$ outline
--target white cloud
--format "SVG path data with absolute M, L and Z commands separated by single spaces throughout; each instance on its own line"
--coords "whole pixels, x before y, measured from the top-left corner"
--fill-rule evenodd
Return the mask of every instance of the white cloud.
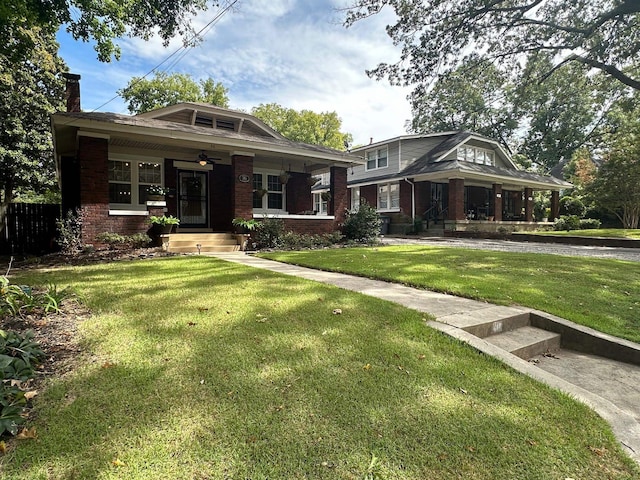
M 367 77 L 365 70 L 375 67 L 379 62 L 395 62 L 400 54 L 385 33 L 384 26 L 394 20 L 386 13 L 382 13 L 346 29 L 340 24 L 343 15 L 334 9 L 343 6 L 346 1 L 280 0 L 266 2 L 255 0 L 241 0 L 238 7 L 221 18 L 206 36 L 201 44 L 187 52 L 171 71 L 190 73 L 196 78 L 211 77 L 228 87 L 232 107 L 248 110 L 260 103 L 278 103 L 291 108 L 319 111 L 336 111 L 343 120 L 343 129 L 352 133 L 356 144 L 368 143 L 371 136 L 377 141 L 404 133 L 404 125 L 411 115 L 406 97 L 409 89 L 390 86 L 386 80 L 376 81 Z M 147 42 L 137 39 L 127 39 L 123 41 L 123 58 L 120 63 L 105 65 L 81 61 L 71 65 L 73 70 L 82 69 L 91 73 L 83 73 L 83 97 L 87 96 L 87 84 L 99 86 L 89 90 L 92 97 L 108 97 L 124 86 L 131 77 L 145 74 L 181 46 L 180 41 L 175 39 L 166 49 L 158 38 Z M 195 18 L 194 27 L 199 29 L 212 19 L 213 12 L 206 12 Z M 104 109 L 116 110 L 124 108 L 122 102 L 117 102 Z M 181 53 L 162 66 L 170 65 Z M 63 56 L 73 55 L 73 51 L 63 52 Z M 101 103 L 83 101 L 84 105 Z M 98 95 L 106 90 L 109 95 Z

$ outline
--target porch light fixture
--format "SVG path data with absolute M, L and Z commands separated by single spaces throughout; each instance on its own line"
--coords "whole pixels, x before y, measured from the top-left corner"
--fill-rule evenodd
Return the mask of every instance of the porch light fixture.
M 205 166 L 208 164 L 214 164 L 214 160 L 216 160 L 216 159 L 208 157 L 209 156 L 203 150 L 198 156 L 198 162 L 201 166 Z

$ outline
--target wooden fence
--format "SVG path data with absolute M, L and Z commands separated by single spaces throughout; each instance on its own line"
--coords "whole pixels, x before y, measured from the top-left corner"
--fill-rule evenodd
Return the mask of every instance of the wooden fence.
M 52 204 L 39 204 L 13 203 L 6 206 L 5 210 L 0 212 L 0 254 L 6 255 L 23 254 L 34 254 L 38 255 L 52 252 L 58 249 L 55 242 L 56 232 L 56 219 L 61 216 L 60 205 Z

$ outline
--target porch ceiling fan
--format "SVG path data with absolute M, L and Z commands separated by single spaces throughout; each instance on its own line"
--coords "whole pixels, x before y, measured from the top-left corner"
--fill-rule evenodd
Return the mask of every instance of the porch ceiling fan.
M 205 165 L 210 164 L 214 165 L 215 164 L 215 160 L 220 160 L 216 158 L 212 158 L 207 155 L 205 151 L 202 151 L 198 156 L 198 163 L 202 166 L 207 166 Z

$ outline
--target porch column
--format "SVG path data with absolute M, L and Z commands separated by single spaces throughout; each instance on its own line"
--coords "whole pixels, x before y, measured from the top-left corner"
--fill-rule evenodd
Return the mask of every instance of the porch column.
M 78 143 L 77 158 L 79 166 L 79 175 L 80 183 L 78 184 L 80 204 L 84 211 L 84 219 L 82 227 L 82 241 L 86 244 L 94 243 L 96 235 L 109 229 L 104 227 L 109 216 L 109 190 L 108 175 L 109 137 L 104 135 L 80 132 L 77 139 Z
M 232 155 L 233 188 L 231 201 L 232 205 L 233 218 L 240 218 L 249 219 L 253 218 L 253 156 L 239 155 Z M 246 182 L 241 180 L 245 180 L 250 179 Z
M 525 188 L 525 196 L 524 200 L 525 202 L 525 222 L 533 222 L 533 190 L 530 188 Z
M 459 179 L 449 179 L 448 198 L 448 209 L 447 220 L 465 220 L 464 201 L 464 179 Z
M 503 204 L 502 191 L 502 184 L 493 184 L 493 190 L 492 190 L 494 218 L 495 221 L 502 221 Z
M 550 210 L 550 218 L 547 219 L 550 221 L 552 221 L 558 218 L 559 218 L 559 191 L 552 191 L 551 193 Z
M 345 221 L 346 215 L 346 211 L 348 207 L 347 198 L 347 169 L 343 167 L 330 167 L 330 186 L 331 200 L 328 206 L 328 214 L 335 216 L 334 225 L 335 229 Z
M 286 190 L 286 209 L 290 214 L 297 214 L 306 211 L 313 210 L 313 206 L 311 188 L 308 183 L 309 174 L 304 173 L 292 172 L 288 172 L 290 176 L 285 188 Z

